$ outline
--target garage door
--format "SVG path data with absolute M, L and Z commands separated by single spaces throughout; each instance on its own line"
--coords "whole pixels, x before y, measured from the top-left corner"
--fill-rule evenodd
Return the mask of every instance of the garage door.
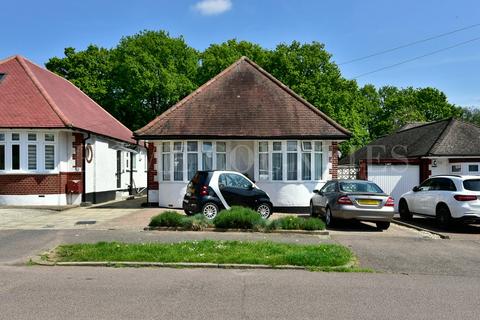
M 419 165 L 368 165 L 368 180 L 375 182 L 378 185 L 387 193 L 391 195 L 395 200 L 395 204 L 397 205 L 401 195 L 411 190 L 415 186 L 419 184 Z

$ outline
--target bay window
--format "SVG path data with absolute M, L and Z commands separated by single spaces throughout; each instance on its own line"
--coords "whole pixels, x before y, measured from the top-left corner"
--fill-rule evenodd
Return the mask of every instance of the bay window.
M 12 170 L 20 170 L 20 145 L 18 144 L 12 144 L 11 149 L 12 153 L 11 154 Z
M 196 141 L 188 141 L 187 144 L 187 179 L 190 180 L 192 179 L 198 169 L 198 142 Z
M 174 142 L 174 149 L 173 147 L 174 155 L 174 159 L 173 157 L 174 165 L 174 181 L 183 181 L 183 143 L 181 142 Z
M 318 141 L 314 141 L 314 165 L 315 169 L 314 180 L 322 180 L 323 178 L 323 159 L 322 146 L 322 142 Z
M 216 142 L 216 170 L 226 170 L 226 143 L 224 142 Z
M 213 168 L 213 142 L 203 142 L 202 147 L 202 166 L 203 170 L 212 170 Z
M 162 145 L 162 178 L 165 182 L 170 180 L 170 142 L 163 142 Z
M 282 142 L 278 141 L 279 142 L 275 141 L 272 144 L 272 180 L 283 180 L 283 159 L 282 146 Z

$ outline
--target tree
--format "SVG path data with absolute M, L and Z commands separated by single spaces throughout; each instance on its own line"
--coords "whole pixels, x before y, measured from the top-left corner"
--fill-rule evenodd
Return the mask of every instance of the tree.
M 265 66 L 269 58 L 269 51 L 256 44 L 245 41 L 238 42 L 236 39 L 232 39 L 220 44 L 212 44 L 200 54 L 200 65 L 198 72 L 197 83 L 201 85 L 238 60 L 241 56 L 246 56 L 261 66 Z
M 90 97 L 110 112 L 115 114 L 115 103 L 112 101 L 109 90 L 111 83 L 112 62 L 110 50 L 93 45 L 89 45 L 86 50 L 77 52 L 74 48 L 69 47 L 64 50 L 65 58 L 52 57 L 46 64 L 46 68 L 70 81 L 84 92 Z
M 164 31 L 145 31 L 132 36 L 122 38 L 119 44 L 112 52 L 113 60 L 111 94 L 116 102 L 116 115 L 122 119 L 124 124 L 133 130 L 140 128 L 197 88 L 196 79 L 198 56 L 197 51 L 187 45 L 182 37 L 174 38 Z

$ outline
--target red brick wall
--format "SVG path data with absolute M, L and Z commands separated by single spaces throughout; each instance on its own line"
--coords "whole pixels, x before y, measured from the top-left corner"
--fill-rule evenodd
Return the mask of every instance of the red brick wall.
M 332 177 L 332 179 L 337 179 L 338 175 L 338 159 L 339 161 L 338 154 L 338 150 L 339 150 L 337 142 L 332 142 L 332 143 L 329 148 L 329 152 L 330 150 L 332 155 L 329 159 L 329 160 L 331 163 L 332 167 L 329 171 Z
M 158 181 L 155 181 L 155 177 L 157 176 L 157 165 L 156 152 L 156 148 L 154 144 L 154 143 L 149 142 L 151 143 L 148 143 L 147 152 L 148 168 L 147 181 L 149 190 L 158 190 Z
M 73 149 L 74 149 L 72 157 L 72 160 L 74 160 L 74 168 L 79 168 L 81 169 L 83 165 L 83 149 L 84 151 L 83 144 L 83 138 L 84 138 L 82 133 L 73 133 L 74 140 L 72 144 Z
M 41 174 L 29 174 L 15 175 L 11 174 L 5 175 L 0 175 L 0 195 L 32 195 L 55 194 L 62 194 L 66 192 L 66 185 L 68 180 L 81 180 L 82 176 L 81 172 L 74 172 L 70 173 L 62 172 L 58 174 L 39 175 Z

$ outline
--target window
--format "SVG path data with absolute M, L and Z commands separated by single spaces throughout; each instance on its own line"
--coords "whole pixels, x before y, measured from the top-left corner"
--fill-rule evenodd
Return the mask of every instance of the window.
M 420 185 L 419 190 L 422 191 L 427 191 L 431 190 L 432 186 L 432 179 L 430 179 L 425 181 Z
M 312 151 L 312 142 L 308 141 L 303 141 L 302 144 L 302 151 Z
M 345 192 L 358 192 L 379 193 L 383 193 L 383 192 L 380 187 L 375 184 L 376 183 L 368 182 L 341 182 L 340 181 L 339 186 L 340 191 Z
M 188 141 L 187 144 L 187 179 L 190 180 L 193 178 L 195 174 L 198 169 L 198 142 L 196 141 Z
M 224 142 L 216 142 L 216 169 L 219 170 L 226 170 L 226 143 Z
M 322 192 L 324 193 L 335 192 L 336 188 L 336 183 L 334 182 L 329 182 L 321 189 L 321 193 Z
M 132 154 L 132 170 L 134 170 L 135 172 L 137 165 L 137 154 Z
M 55 141 L 55 137 L 54 134 L 45 134 L 45 141 L 51 142 Z
M 174 181 L 183 181 L 183 143 L 181 142 L 174 142 L 174 149 L 173 147 L 174 153 L 174 160 L 173 158 L 174 164 Z
M 302 180 L 311 180 L 311 153 L 302 153 Z
M 12 170 L 20 170 L 20 145 L 16 144 L 11 146 L 12 148 L 12 154 L 11 152 L 12 158 Z
M 5 145 L 1 144 L 0 145 L 0 170 L 5 170 Z
M 36 170 L 37 168 L 37 145 L 28 145 L 28 166 L 28 170 Z
M 0 133 L 0 141 L 5 141 L 5 134 L 4 133 Z
M 203 142 L 202 149 L 202 166 L 203 170 L 212 170 L 213 168 L 213 143 L 211 142 Z
M 33 133 L 29 133 L 28 136 L 28 141 L 36 141 L 37 139 L 37 135 Z
M 19 141 L 20 139 L 20 134 L 18 133 L 12 133 L 11 137 L 12 141 Z
M 479 165 L 477 164 L 469 164 L 468 167 L 468 171 L 471 172 L 478 172 L 479 170 Z
M 460 173 L 462 170 L 462 168 L 460 164 L 455 164 L 457 165 L 452 165 L 451 168 L 451 172 L 454 173 Z
M 169 181 L 170 179 L 170 143 L 168 142 L 163 142 L 162 145 L 162 169 L 163 171 L 162 176 L 162 180 L 165 181 Z
M 279 181 L 279 180 L 283 180 L 283 161 L 282 146 L 282 142 L 275 142 L 275 140 L 272 144 L 272 180 Z
M 314 144 L 314 166 L 315 170 L 314 175 L 314 180 L 322 180 L 323 176 L 323 162 L 322 143 L 319 141 L 315 141 Z
M 236 174 L 225 173 L 220 175 L 219 179 L 219 183 L 224 186 L 227 187 L 237 188 L 244 189 L 250 189 L 252 186 L 251 182 L 242 176 L 237 174 Z
M 298 156 L 297 152 L 298 146 L 297 141 L 287 141 L 287 180 L 297 180 L 298 167 L 298 163 L 297 162 Z
M 54 170 L 55 168 L 55 146 L 53 145 L 45 145 L 45 170 Z
M 259 154 L 259 179 L 262 180 L 268 180 L 269 178 L 269 148 L 268 142 L 264 141 L 260 142 L 259 142 L 258 148 Z
M 457 190 L 452 180 L 447 178 L 435 178 L 437 179 L 432 179 L 432 186 L 431 190 L 446 191 L 455 191 Z
M 480 179 L 472 179 L 468 180 L 465 180 L 463 181 L 463 185 L 466 190 L 475 191 L 480 191 Z

